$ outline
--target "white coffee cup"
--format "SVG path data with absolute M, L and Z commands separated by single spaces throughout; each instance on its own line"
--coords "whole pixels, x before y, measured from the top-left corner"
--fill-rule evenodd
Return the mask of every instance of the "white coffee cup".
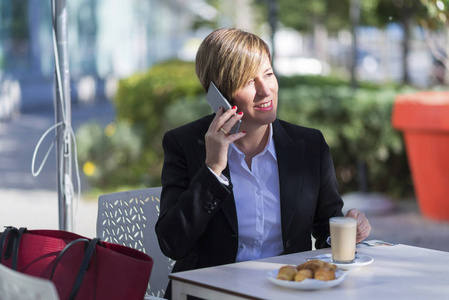
M 329 220 L 331 239 L 332 260 L 336 263 L 350 263 L 354 262 L 355 258 L 356 239 L 357 225 L 357 220 L 353 218 L 347 217 L 334 217 Z

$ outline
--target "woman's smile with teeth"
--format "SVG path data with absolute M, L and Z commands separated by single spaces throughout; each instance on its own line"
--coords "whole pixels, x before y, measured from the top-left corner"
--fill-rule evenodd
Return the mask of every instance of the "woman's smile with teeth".
M 255 107 L 262 108 L 266 108 L 271 106 L 271 101 L 264 103 L 257 106 Z

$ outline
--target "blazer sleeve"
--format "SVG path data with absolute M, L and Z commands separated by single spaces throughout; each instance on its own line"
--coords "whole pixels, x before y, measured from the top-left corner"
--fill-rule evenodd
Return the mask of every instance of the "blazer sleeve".
M 178 130 L 166 132 L 163 139 L 164 161 L 161 178 L 162 182 L 162 189 L 160 209 L 160 214 L 155 228 L 161 250 L 167 256 L 173 259 L 178 260 L 195 251 L 195 246 L 203 234 L 207 230 L 208 224 L 222 205 L 231 195 L 231 188 L 224 185 L 212 174 L 198 154 L 199 145 L 191 134 Z
M 327 240 L 330 234 L 329 225 L 329 218 L 336 216 L 343 216 L 342 212 L 343 202 L 339 193 L 337 180 L 335 174 L 335 170 L 329 147 L 320 131 L 321 148 L 320 155 L 320 178 L 319 193 L 313 227 L 312 233 L 316 240 L 315 244 L 316 248 L 320 248 L 329 247 Z

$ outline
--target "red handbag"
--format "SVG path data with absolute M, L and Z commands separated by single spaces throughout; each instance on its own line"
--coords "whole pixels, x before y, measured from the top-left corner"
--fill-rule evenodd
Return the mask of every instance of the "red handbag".
M 70 232 L 57 230 L 29 230 L 22 228 L 7 227 L 0 237 L 0 263 L 19 272 L 51 280 L 56 286 L 60 299 L 125 299 L 130 300 L 134 299 L 143 300 L 147 288 L 153 264 L 152 258 L 144 253 L 134 249 L 117 244 L 100 241 L 99 239 L 89 239 Z

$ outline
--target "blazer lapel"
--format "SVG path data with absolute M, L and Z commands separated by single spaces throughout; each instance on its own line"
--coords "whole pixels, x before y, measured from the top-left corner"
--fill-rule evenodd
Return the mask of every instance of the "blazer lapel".
M 273 124 L 273 137 L 275 145 L 278 163 L 280 187 L 281 217 L 282 223 L 282 230 L 284 241 L 290 224 L 290 223 L 295 211 L 295 207 L 298 203 L 297 199 L 302 185 L 304 173 L 304 140 L 293 140 L 284 129 L 278 119 Z
M 281 217 L 283 237 L 285 237 L 295 211 L 295 207 L 298 203 L 297 199 L 302 185 L 304 173 L 304 140 L 293 140 L 284 129 L 280 122 L 276 119 L 273 123 L 273 137 L 277 156 L 278 164 L 280 187 Z M 231 196 L 223 205 L 221 209 L 236 235 L 238 234 L 238 229 L 237 216 L 234 196 L 232 192 L 232 180 L 230 176 L 229 165 L 222 173 L 230 180 L 231 186 Z M 205 147 L 204 134 L 203 129 L 200 134 L 195 137 L 197 148 L 198 161 L 200 168 L 204 163 L 206 154 Z

